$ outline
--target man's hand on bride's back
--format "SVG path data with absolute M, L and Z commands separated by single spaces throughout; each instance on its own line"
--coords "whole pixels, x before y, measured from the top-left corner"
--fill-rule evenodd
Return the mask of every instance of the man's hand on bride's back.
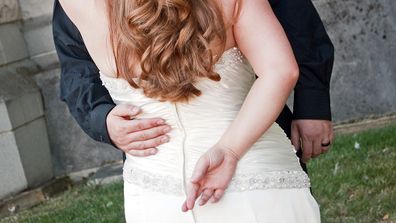
M 160 118 L 146 119 L 133 119 L 142 111 L 137 107 L 132 105 L 120 104 L 110 111 L 106 119 L 106 123 L 109 136 L 115 146 L 128 154 L 135 156 L 149 156 L 157 153 L 156 147 L 169 141 L 169 136 L 167 134 L 171 130 L 170 126 L 166 124 L 164 120 Z
M 220 200 L 233 177 L 238 163 L 239 157 L 231 150 L 218 144 L 217 144 L 206 152 L 197 162 L 190 181 L 187 186 L 187 196 L 186 200 L 182 206 L 182 211 L 192 210 L 197 199 L 201 196 L 199 203 L 200 206 L 204 205 L 209 201 L 214 203 Z

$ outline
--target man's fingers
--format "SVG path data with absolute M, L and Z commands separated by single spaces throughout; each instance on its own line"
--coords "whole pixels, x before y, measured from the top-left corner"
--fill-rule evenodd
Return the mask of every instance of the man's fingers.
M 301 150 L 298 152 L 302 152 L 301 161 L 305 163 L 309 161 L 309 159 L 314 158 L 327 151 L 331 147 L 323 147 L 322 144 L 332 143 L 333 139 L 333 129 L 331 121 L 323 120 L 293 120 L 291 128 L 291 140 L 294 146 L 300 146 Z
M 319 156 L 322 152 L 322 148 L 321 144 L 322 144 L 320 140 L 318 139 L 317 139 L 313 141 L 313 147 L 312 158 L 315 158 Z
M 111 114 L 116 116 L 125 117 L 131 117 L 135 116 L 141 112 L 140 108 L 132 105 L 124 104 L 120 104 L 118 105 L 112 109 Z
M 210 163 L 207 157 L 206 156 L 202 156 L 198 161 L 195 167 L 193 174 L 191 178 L 191 182 L 196 183 L 200 181 L 206 173 L 210 165 Z
M 170 126 L 166 125 L 166 121 L 160 118 L 140 119 L 136 119 L 130 120 L 133 116 L 137 116 L 141 111 L 139 107 L 127 104 L 120 104 L 113 108 L 107 117 L 106 120 L 107 127 L 110 138 L 116 147 L 133 156 L 146 156 L 155 154 L 157 150 L 153 148 L 169 141 L 169 136 L 166 136 L 166 133 L 170 132 Z M 132 151 L 130 150 L 148 150 L 146 151 Z
M 128 154 L 133 156 L 140 157 L 145 157 L 149 156 L 154 155 L 158 152 L 158 149 L 154 148 L 148 148 L 150 149 L 140 150 L 132 150 L 126 151 Z
M 303 139 L 302 144 L 303 152 L 301 161 L 305 163 L 309 161 L 309 160 L 312 156 L 313 150 L 313 142 L 309 140 L 305 139 Z
M 128 143 L 131 143 L 137 141 L 145 141 L 156 138 L 170 132 L 171 130 L 171 128 L 169 126 L 165 125 L 163 126 L 159 126 L 149 129 L 131 133 L 128 135 L 129 141 Z
M 156 138 L 143 141 L 136 141 L 131 143 L 127 146 L 127 150 L 144 150 L 150 148 L 156 147 L 164 143 L 169 142 L 170 139 L 169 136 L 165 135 L 164 136 L 156 137 Z
M 329 150 L 329 146 L 325 146 L 327 147 L 322 147 L 321 150 L 322 155 L 323 154 L 328 152 Z
M 124 126 L 125 132 L 130 133 L 134 132 L 138 132 L 144 130 L 150 129 L 155 127 L 160 126 L 165 124 L 165 120 L 159 118 L 156 118 L 152 119 L 136 119 L 128 121 L 123 124 Z
M 332 144 L 334 140 L 334 132 L 332 127 L 330 127 L 329 134 L 328 133 L 329 141 L 331 144 Z
M 297 128 L 292 128 L 291 135 L 291 141 L 293 145 L 294 146 L 296 151 L 300 149 L 300 136 L 299 132 Z
M 328 151 L 330 148 L 332 142 L 330 138 L 331 137 L 326 137 L 322 140 L 321 145 L 321 152 L 324 153 L 328 152 Z M 326 146 L 322 146 L 322 145 L 330 143 L 330 145 Z

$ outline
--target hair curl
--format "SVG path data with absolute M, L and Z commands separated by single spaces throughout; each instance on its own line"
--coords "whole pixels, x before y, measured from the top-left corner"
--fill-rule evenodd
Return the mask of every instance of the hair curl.
M 214 65 L 219 58 L 220 52 L 224 52 L 226 37 L 226 30 L 222 12 L 217 4 L 212 0 L 108 0 L 108 8 L 110 24 L 110 37 L 116 61 L 117 76 L 127 80 L 133 88 L 142 88 L 145 95 L 151 98 L 155 98 L 161 101 L 180 102 L 187 102 L 192 98 L 201 95 L 201 91 L 194 86 L 199 78 L 208 78 L 214 81 L 220 81 L 220 75 L 213 70 Z M 137 76 L 133 74 L 136 67 L 140 63 L 141 72 L 137 84 L 133 79 Z

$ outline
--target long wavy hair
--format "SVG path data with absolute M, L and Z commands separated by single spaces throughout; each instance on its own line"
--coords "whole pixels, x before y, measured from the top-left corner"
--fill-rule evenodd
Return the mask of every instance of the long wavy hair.
M 127 80 L 133 88 L 142 88 L 145 96 L 163 101 L 178 102 L 187 102 L 192 98 L 201 95 L 201 91 L 194 86 L 199 78 L 208 78 L 214 81 L 220 81 L 220 75 L 214 71 L 214 65 L 224 51 L 226 40 L 226 27 L 220 7 L 212 0 L 107 0 L 110 25 L 110 37 L 116 61 L 117 76 Z M 140 64 L 141 73 L 136 83 L 133 79 L 137 76 L 133 73 Z

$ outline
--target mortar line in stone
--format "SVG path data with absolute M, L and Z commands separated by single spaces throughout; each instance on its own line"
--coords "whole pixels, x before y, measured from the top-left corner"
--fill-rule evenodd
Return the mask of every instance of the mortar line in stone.
M 44 118 L 44 119 L 46 122 L 45 115 L 42 115 L 38 117 L 27 122 L 22 124 L 15 127 L 10 130 L 2 131 L 0 131 L 0 134 L 4 134 L 10 132 L 12 132 L 22 127 L 24 127 L 30 124 L 35 121 L 40 120 L 38 119 Z

